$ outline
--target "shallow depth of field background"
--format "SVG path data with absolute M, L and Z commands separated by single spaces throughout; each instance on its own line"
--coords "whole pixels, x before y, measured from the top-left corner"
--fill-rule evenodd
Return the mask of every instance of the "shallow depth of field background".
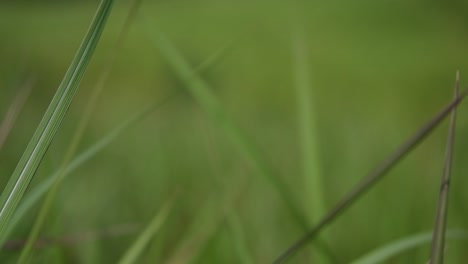
M 330 208 L 366 173 L 451 99 L 456 69 L 460 70 L 462 88 L 468 81 L 468 5 L 461 1 L 442 3 L 435 1 L 234 1 L 226 0 L 182 1 L 143 1 L 141 12 L 166 34 L 195 68 L 221 49 L 222 55 L 200 74 L 209 83 L 231 118 L 260 150 L 263 157 L 294 195 L 295 200 L 306 213 L 310 194 L 304 191 L 296 99 L 293 78 L 293 33 L 299 26 L 304 29 L 309 53 L 311 92 L 317 131 L 320 169 L 323 173 L 326 207 Z M 177 94 L 79 169 L 64 182 L 43 236 L 72 236 L 72 243 L 51 245 L 37 250 L 36 263 L 115 263 L 159 208 L 175 195 L 175 201 L 168 220 L 145 253 L 141 263 L 162 263 L 175 255 L 181 244 L 191 240 L 191 263 L 240 263 L 236 242 L 241 238 L 255 263 L 269 263 L 303 233 L 274 189 L 235 149 L 192 98 L 151 41 L 143 20 L 137 18 L 125 40 L 106 88 L 81 145 L 81 151 L 147 106 Z M 0 116 L 4 115 L 20 84 L 27 78 L 35 78 L 36 84 L 5 146 L 0 152 L 0 188 L 6 184 L 75 53 L 98 5 L 98 1 L 36 2 L 0 3 Z M 445 148 L 447 127 L 445 123 L 358 202 L 326 230 L 328 241 L 340 264 L 347 263 L 381 245 L 412 234 L 432 230 Z M 88 98 L 127 14 L 130 2 L 117 0 L 99 45 L 67 116 L 32 183 L 30 189 L 58 168 Z M 465 159 L 468 152 L 468 101 L 459 108 L 448 228 L 468 228 L 468 164 Z M 89 240 L 80 238 L 79 234 L 124 225 L 136 226 L 136 230 L 122 235 Z M 448 243 L 445 263 L 463 263 L 468 259 L 467 240 Z M 427 245 L 393 259 L 390 263 L 426 263 L 430 249 Z M 33 210 L 12 236 L 16 239 L 26 238 L 37 212 Z M 9 249 L 0 253 L 0 262 L 12 264 L 19 251 Z M 308 246 L 292 263 L 307 263 L 313 248 Z M 228 220 L 234 214 L 238 219 L 238 228 L 232 229 Z

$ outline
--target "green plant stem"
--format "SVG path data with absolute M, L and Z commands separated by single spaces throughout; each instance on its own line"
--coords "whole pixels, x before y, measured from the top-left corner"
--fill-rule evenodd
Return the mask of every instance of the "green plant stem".
M 454 108 L 451 113 L 449 129 L 447 140 L 445 161 L 441 183 L 435 225 L 433 233 L 433 236 L 430 260 L 430 264 L 444 264 L 444 252 L 446 224 L 448 207 L 448 199 L 451 176 L 454 142 L 456 118 L 456 108 Z M 456 81 L 454 91 L 454 98 L 457 98 L 459 90 L 459 72 L 456 73 Z

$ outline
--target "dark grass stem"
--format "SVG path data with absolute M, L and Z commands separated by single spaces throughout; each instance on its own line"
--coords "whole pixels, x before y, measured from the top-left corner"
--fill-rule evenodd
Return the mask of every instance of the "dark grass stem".
M 445 107 L 414 134 L 392 153 L 379 165 L 366 176 L 346 195 L 322 218 L 315 227 L 305 234 L 296 242 L 277 258 L 272 262 L 276 264 L 284 263 L 319 234 L 326 226 L 333 222 L 336 218 L 353 204 L 372 186 L 379 180 L 395 165 L 407 154 L 421 142 L 462 100 L 467 95 L 468 90 L 464 90 L 458 97 Z
M 447 140 L 445 159 L 438 203 L 435 224 L 433 232 L 433 236 L 430 257 L 430 264 L 444 264 L 444 253 L 445 237 L 448 206 L 448 199 L 451 176 L 453 157 L 456 117 L 456 108 L 453 108 L 451 113 L 449 129 Z M 459 73 L 457 70 L 454 92 L 454 97 L 457 98 L 459 91 L 459 85 L 460 81 L 459 77 Z
M 94 112 L 101 94 L 113 68 L 114 63 L 124 40 L 129 30 L 131 23 L 134 19 L 138 7 L 141 0 L 134 0 L 134 1 L 123 26 L 118 38 L 109 54 L 104 70 L 91 93 L 88 103 L 75 131 L 70 144 L 68 147 L 60 166 L 58 175 L 54 183 L 45 198 L 38 215 L 34 223 L 32 230 L 29 235 L 28 241 L 22 252 L 18 263 L 21 263 L 27 259 L 36 240 L 44 224 L 60 185 L 65 175 L 67 164 L 71 161 L 77 150 L 85 131 Z

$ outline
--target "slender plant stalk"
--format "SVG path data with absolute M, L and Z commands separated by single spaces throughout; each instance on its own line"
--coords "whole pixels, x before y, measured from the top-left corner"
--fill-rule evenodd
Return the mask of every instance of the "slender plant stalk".
M 421 142 L 461 101 L 465 97 L 468 92 L 468 90 L 464 90 L 461 94 L 424 125 L 413 135 L 392 153 L 378 166 L 366 176 L 346 195 L 329 211 L 315 227 L 306 233 L 297 241 L 277 258 L 273 263 L 277 264 L 284 263 L 298 251 L 313 239 L 328 225 L 353 204 L 368 190 L 390 170 L 396 164 Z
M 173 198 L 171 200 L 165 203 L 159 211 L 153 218 L 147 227 L 140 235 L 137 239 L 125 253 L 122 258 L 119 262 L 119 264 L 128 264 L 137 263 L 138 259 L 141 255 L 150 242 L 152 238 L 156 235 L 162 226 L 165 222 L 173 206 Z
M 324 187 L 320 165 L 318 149 L 316 119 L 313 105 L 311 97 L 311 86 L 310 69 L 308 61 L 308 52 L 305 40 L 305 33 L 296 26 L 293 40 L 294 78 L 295 82 L 298 119 L 300 135 L 300 144 L 302 152 L 302 160 L 303 182 L 305 196 L 304 200 L 309 223 L 314 223 L 319 221 L 322 216 L 326 213 L 324 198 Z M 328 263 L 329 261 L 320 251 L 316 257 L 317 263 Z
M 387 260 L 419 246 L 431 243 L 432 233 L 430 232 L 425 232 L 425 233 L 414 235 L 395 241 L 371 251 L 367 253 L 363 256 L 351 262 L 350 264 L 370 264 L 383 263 Z M 468 230 L 447 230 L 446 239 L 457 240 L 468 240 Z
M 86 129 L 97 105 L 98 101 L 112 70 L 116 58 L 133 20 L 136 14 L 137 9 L 141 0 L 135 0 L 114 46 L 109 55 L 108 60 L 105 65 L 105 68 L 93 90 L 84 113 L 81 118 L 59 168 L 59 173 L 52 187 L 46 196 L 29 236 L 28 241 L 21 254 L 18 263 L 24 263 L 23 261 L 27 260 L 29 256 L 36 239 L 37 239 L 41 230 L 52 205 L 60 185 L 65 175 L 67 166 L 72 159 L 76 152 Z
M 29 77 L 23 84 L 19 89 L 16 95 L 8 109 L 6 114 L 3 120 L 0 124 L 0 150 L 1 150 L 15 122 L 25 103 L 29 96 L 33 86 L 34 86 L 35 81 L 33 78 Z
M 441 183 L 435 225 L 433 233 L 432 245 L 430 257 L 430 264 L 444 264 L 444 252 L 446 225 L 448 206 L 448 199 L 451 176 L 454 142 L 456 118 L 456 108 L 454 108 L 451 113 L 449 129 L 447 140 L 445 161 Z M 457 98 L 459 91 L 459 73 L 457 70 L 456 77 L 454 97 Z
M 17 166 L 0 197 L 0 234 L 3 233 L 13 213 L 20 201 L 27 187 L 32 179 L 57 131 L 71 103 L 75 93 L 83 76 L 103 30 L 113 2 L 112 0 L 103 0 L 101 4 L 90 28 L 69 68 L 62 82 L 56 92 L 49 106 Z

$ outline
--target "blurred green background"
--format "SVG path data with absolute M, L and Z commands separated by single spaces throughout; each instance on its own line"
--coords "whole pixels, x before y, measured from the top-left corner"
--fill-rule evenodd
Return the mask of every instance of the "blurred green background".
M 456 69 L 460 70 L 462 88 L 468 75 L 468 4 L 463 1 L 283 1 L 181 0 L 177 1 L 143 1 L 140 11 L 163 31 L 195 68 L 221 50 L 221 55 L 200 74 L 211 86 L 232 120 L 237 124 L 292 193 L 297 204 L 306 213 L 310 202 L 302 174 L 301 147 L 296 92 L 294 85 L 293 38 L 298 27 L 305 31 L 311 80 L 310 91 L 317 137 L 320 169 L 324 182 L 323 190 L 326 209 L 330 208 L 372 168 L 451 99 Z M 256 263 L 269 263 L 303 233 L 274 189 L 237 151 L 194 100 L 151 41 L 143 21 L 137 17 L 119 53 L 109 80 L 80 147 L 84 150 L 117 126 L 150 104 L 163 101 L 175 93 L 165 104 L 129 130 L 64 181 L 42 237 L 71 237 L 71 243 L 53 243 L 36 250 L 36 263 L 115 263 L 161 206 L 177 194 L 168 219 L 143 256 L 141 263 L 212 263 L 243 263 L 241 250 Z M 4 115 L 24 79 L 34 78 L 35 86 L 0 155 L 0 187 L 5 185 L 66 71 L 93 17 L 99 1 L 21 1 L 0 3 L 0 116 Z M 444 124 L 354 206 L 326 230 L 327 241 L 339 263 L 347 263 L 393 240 L 433 228 L 448 125 Z M 80 117 L 128 12 L 131 2 L 117 0 L 102 38 L 67 116 L 31 185 L 30 190 L 58 168 Z M 449 228 L 465 228 L 468 221 L 467 162 L 468 136 L 467 105 L 462 103 L 459 113 L 448 223 Z M 468 241 L 449 242 L 446 253 L 446 263 L 464 263 L 468 258 Z M 425 263 L 430 255 L 428 245 L 391 259 L 388 263 Z M 129 225 L 137 227 L 132 232 L 93 239 L 81 239 L 80 234 Z M 33 209 L 11 238 L 21 240 L 26 238 L 37 212 Z M 1 263 L 13 263 L 20 249 L 4 249 L 0 258 Z M 308 246 L 291 263 L 310 263 L 314 249 Z

